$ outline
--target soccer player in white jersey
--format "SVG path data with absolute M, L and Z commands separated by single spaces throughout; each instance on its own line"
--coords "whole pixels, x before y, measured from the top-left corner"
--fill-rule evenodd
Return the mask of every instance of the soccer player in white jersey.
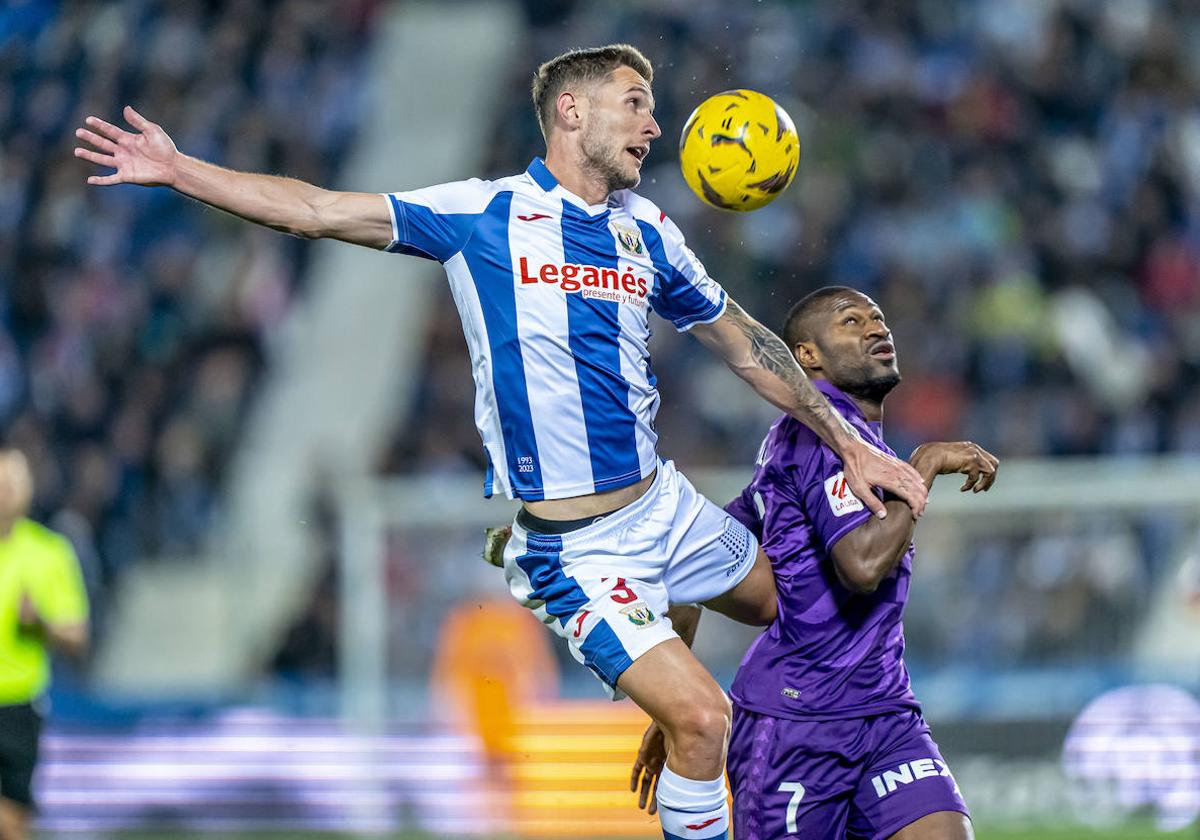
M 556 631 L 614 695 L 623 691 L 660 724 L 669 741 L 669 756 L 658 786 L 659 811 L 667 838 L 725 838 L 729 822 L 722 771 L 731 710 L 724 693 L 689 651 L 664 614 L 671 603 L 703 603 L 742 620 L 766 624 L 776 616 L 771 566 L 747 530 L 697 493 L 670 462 L 658 459 L 653 421 L 660 399 L 648 363 L 648 310 L 696 336 L 763 397 L 812 428 L 844 461 L 847 484 L 881 516 L 887 514 L 872 485 L 897 494 L 919 515 L 926 501 L 925 483 L 913 468 L 864 442 L 809 382 L 782 342 L 728 298 L 687 247 L 678 228 L 651 202 L 634 194 L 642 162 L 661 131 L 653 116 L 652 68 L 642 53 L 625 44 L 564 53 L 538 68 L 532 94 L 548 150 L 523 173 L 491 182 L 472 180 L 389 194 L 332 192 L 294 179 L 231 171 L 182 154 L 162 128 L 126 106 L 130 132 L 92 116 L 75 135 L 87 144 L 75 155 L 116 172 L 88 177 L 88 183 L 162 185 L 250 221 L 306 238 L 326 238 L 439 260 L 445 267 L 471 352 L 476 390 L 476 420 L 489 462 L 486 493 L 498 490 L 523 502 L 504 558 L 512 593 Z

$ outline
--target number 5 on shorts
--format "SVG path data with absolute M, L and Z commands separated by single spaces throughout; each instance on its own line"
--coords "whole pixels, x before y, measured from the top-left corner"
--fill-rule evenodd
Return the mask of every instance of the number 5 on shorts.
M 787 807 L 786 816 L 786 829 L 789 834 L 794 834 L 797 830 L 796 818 L 799 805 L 803 798 L 805 793 L 805 789 L 804 785 L 798 782 L 785 782 L 780 784 L 779 792 L 790 792 L 792 795 Z

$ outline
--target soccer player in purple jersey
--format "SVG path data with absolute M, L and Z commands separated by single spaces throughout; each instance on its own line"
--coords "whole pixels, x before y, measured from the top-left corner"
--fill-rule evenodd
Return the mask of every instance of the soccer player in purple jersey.
M 733 796 L 733 823 L 736 840 L 779 838 L 897 838 L 901 840 L 969 840 L 973 835 L 966 806 L 920 712 L 903 660 L 902 616 L 912 570 L 914 517 L 902 500 L 886 499 L 890 516 L 877 520 L 846 486 L 841 459 L 809 431 L 787 416 L 775 422 L 763 444 L 752 483 L 726 509 L 758 537 L 773 566 L 779 598 L 778 617 L 747 652 L 732 686 L 734 719 L 727 765 Z M 879 307 L 866 295 L 846 287 L 827 287 L 806 296 L 789 312 L 783 337 L 804 369 L 835 407 L 870 443 L 891 454 L 882 437 L 883 400 L 901 380 L 892 339 Z M 974 443 L 923 444 L 910 459 L 930 487 L 938 474 L 965 474 L 962 491 L 987 491 L 996 479 L 997 459 Z M 662 757 L 661 737 L 652 725 L 635 764 L 630 787 L 640 787 L 643 808 Z
M 648 362 L 649 310 L 690 332 L 766 399 L 808 425 L 844 459 L 846 481 L 882 517 L 885 505 L 867 494 L 882 485 L 922 509 L 928 492 L 913 467 L 871 446 L 815 389 L 779 338 L 742 310 L 706 272 L 665 212 L 635 193 L 643 160 L 661 131 L 653 115 L 652 66 L 636 48 L 620 44 L 565 53 L 541 65 L 532 82 L 534 105 L 546 142 L 546 159 L 535 159 L 525 172 L 493 181 L 469 180 L 386 194 L 330 191 L 290 178 L 232 171 L 180 153 L 166 131 L 128 106 L 123 112 L 132 132 L 90 115 L 78 131 L 77 157 L 115 171 L 87 178 L 92 185 L 162 185 L 249 221 L 305 238 L 325 238 L 438 260 L 446 269 L 472 356 L 477 424 L 489 458 L 488 483 L 522 502 L 503 563 L 511 593 L 566 641 L 573 655 L 593 671 L 613 695 L 624 691 L 663 726 L 672 747 L 657 790 L 665 836 L 691 840 L 725 837 L 728 819 L 722 770 L 731 711 L 726 697 L 663 614 L 671 602 L 703 603 L 739 618 L 766 623 L 774 617 L 776 605 L 769 561 L 745 528 L 703 497 L 655 451 L 654 415 L 660 400 Z

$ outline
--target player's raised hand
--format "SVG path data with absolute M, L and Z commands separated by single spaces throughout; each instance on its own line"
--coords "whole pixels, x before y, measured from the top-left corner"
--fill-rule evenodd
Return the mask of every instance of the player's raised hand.
M 667 753 L 664 733 L 657 723 L 652 721 L 645 733 L 632 769 L 630 791 L 638 794 L 638 809 L 645 809 L 650 816 L 657 812 L 657 802 L 655 794 L 658 780 L 666 761 Z
M 882 451 L 859 439 L 854 443 L 847 445 L 841 453 L 843 462 L 846 482 L 852 492 L 880 519 L 887 518 L 885 503 L 874 494 L 873 488 L 878 487 L 890 492 L 904 500 L 912 510 L 915 517 L 919 517 L 924 511 L 928 496 L 928 490 L 922 476 L 913 466 Z
M 921 445 L 913 454 L 914 464 L 918 459 L 925 458 L 930 459 L 936 466 L 936 474 L 963 474 L 967 478 L 960 489 L 961 493 L 970 490 L 975 493 L 987 491 L 995 482 L 998 466 L 998 459 L 980 446 L 970 441 L 936 442 Z
M 179 153 L 173 141 L 160 126 L 147 120 L 130 106 L 126 106 L 123 112 L 125 119 L 136 131 L 130 132 L 94 116 L 88 116 L 85 120 L 86 128 L 76 129 L 75 136 L 92 147 L 75 147 L 75 156 L 93 163 L 116 170 L 110 175 L 94 175 L 87 178 L 87 183 L 93 185 L 108 185 L 126 183 L 154 186 L 171 186 L 175 180 Z

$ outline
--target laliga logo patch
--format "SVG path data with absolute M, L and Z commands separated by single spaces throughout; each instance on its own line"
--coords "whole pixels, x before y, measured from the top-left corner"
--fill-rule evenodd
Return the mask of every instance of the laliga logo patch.
M 641 238 L 639 230 L 627 227 L 613 222 L 612 227 L 619 243 L 623 251 L 632 256 L 639 257 L 644 256 L 646 251 Z
M 645 602 L 639 602 L 623 608 L 619 611 L 627 617 L 632 624 L 638 627 L 645 627 L 654 623 L 657 619 L 653 612 Z
M 842 470 L 823 482 L 828 502 L 834 515 L 838 517 L 854 512 L 864 510 L 864 505 L 849 489 Z

